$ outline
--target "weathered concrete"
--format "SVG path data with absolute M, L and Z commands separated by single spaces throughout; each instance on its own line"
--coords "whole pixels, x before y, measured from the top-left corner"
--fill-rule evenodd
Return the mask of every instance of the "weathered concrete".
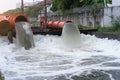
M 0 80 L 4 80 L 4 78 L 1 72 L 0 73 Z
M 92 35 L 94 35 L 99 38 L 106 38 L 111 39 L 115 39 L 120 41 L 120 34 L 116 33 L 106 32 L 92 32 Z

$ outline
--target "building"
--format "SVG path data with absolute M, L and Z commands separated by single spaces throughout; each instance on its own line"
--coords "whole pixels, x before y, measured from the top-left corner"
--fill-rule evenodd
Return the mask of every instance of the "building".
M 120 17 L 120 0 L 112 0 L 112 4 L 108 4 L 108 7 L 102 8 L 100 8 L 96 10 L 96 9 L 91 13 L 92 6 L 91 8 L 91 6 L 87 6 L 83 8 L 76 8 L 69 10 L 66 11 L 66 14 L 56 15 L 55 15 L 51 17 L 50 16 L 50 20 L 71 20 L 77 25 L 88 26 L 92 27 L 99 26 L 103 26 L 107 27 L 112 26 L 112 21 L 118 17 L 119 15 Z
M 108 4 L 108 7 L 119 6 L 120 6 L 120 0 L 112 0 L 112 4 Z
M 45 2 L 44 1 L 40 1 L 40 2 L 34 5 L 34 7 L 42 7 L 44 9 L 41 11 L 40 12 L 38 16 L 40 17 L 44 16 L 45 12 Z M 53 13 L 50 9 L 52 6 L 52 0 L 46 0 L 47 13 L 48 16 L 52 14 Z
M 108 7 L 104 8 L 104 14 L 103 21 L 103 25 L 101 26 L 111 26 L 112 24 L 112 20 L 117 19 L 115 18 L 120 16 L 120 0 L 112 0 L 112 4 L 108 4 Z
M 28 7 L 33 6 L 33 5 L 38 3 L 40 1 L 35 1 L 31 2 L 24 2 L 24 7 Z M 16 8 L 21 8 L 21 2 L 20 2 L 16 4 Z

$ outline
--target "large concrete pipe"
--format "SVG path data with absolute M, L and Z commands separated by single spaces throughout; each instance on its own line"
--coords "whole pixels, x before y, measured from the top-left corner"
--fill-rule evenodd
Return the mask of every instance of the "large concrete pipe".
M 20 21 L 24 22 L 22 21 L 27 22 L 28 22 L 28 18 L 23 14 L 16 14 L 8 16 L 8 20 L 13 28 L 15 28 L 15 23 L 18 22 L 22 22 Z
M 0 15 L 0 35 L 5 36 L 7 36 L 8 32 L 12 29 L 11 28 L 10 24 L 5 15 Z
M 47 26 L 48 28 L 52 28 L 52 25 L 53 21 L 47 21 Z
M 47 21 L 47 27 L 50 28 L 56 29 L 57 28 L 63 28 L 64 24 L 67 22 L 73 22 L 71 21 Z
M 17 37 L 16 36 L 15 24 L 18 22 L 29 22 L 27 17 L 23 14 L 12 14 L 14 15 L 10 15 L 7 17 L 12 29 L 12 31 L 8 33 L 8 38 L 10 42 L 13 42 L 13 37 Z
M 63 28 L 64 24 L 67 22 L 73 22 L 71 21 L 61 21 L 63 20 L 57 21 L 53 21 L 49 20 L 51 21 L 47 21 L 46 26 L 47 24 L 47 28 L 57 29 L 62 28 Z M 45 17 L 41 17 L 40 20 L 41 24 L 40 27 L 43 28 L 45 27 Z

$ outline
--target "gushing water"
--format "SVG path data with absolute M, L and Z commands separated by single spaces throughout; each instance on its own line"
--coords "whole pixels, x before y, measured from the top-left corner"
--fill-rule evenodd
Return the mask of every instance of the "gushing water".
M 30 24 L 27 22 L 17 22 L 16 25 L 16 29 L 15 27 L 16 31 L 16 38 L 18 47 L 24 47 L 25 49 L 29 49 L 35 46 L 33 38 L 33 35 Z
M 0 68 L 2 72 L 5 77 L 5 80 L 119 80 L 120 70 L 120 42 L 116 40 L 108 40 L 107 38 L 103 39 L 96 38 L 95 36 L 85 35 L 81 34 L 80 37 L 81 37 L 82 45 L 80 48 L 69 49 L 65 48 L 63 44 L 61 44 L 62 42 L 61 37 L 57 36 L 48 35 L 42 36 L 44 35 L 35 35 L 34 38 L 36 47 L 35 45 L 35 47 L 30 49 L 31 50 L 25 50 L 24 48 L 16 49 L 16 45 L 14 43 L 9 45 L 6 37 L 0 37 Z
M 80 41 L 81 37 L 80 39 L 80 33 L 77 27 L 71 22 L 69 22 L 65 23 L 65 25 L 63 27 L 62 36 L 63 42 L 66 47 L 72 48 L 76 48 L 81 46 L 81 39 Z

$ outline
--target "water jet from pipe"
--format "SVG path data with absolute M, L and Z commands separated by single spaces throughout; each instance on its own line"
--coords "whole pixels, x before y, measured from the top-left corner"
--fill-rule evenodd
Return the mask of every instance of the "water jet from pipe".
M 29 49 L 35 46 L 34 39 L 33 38 L 33 34 L 29 23 L 27 22 L 23 22 L 25 21 L 21 22 L 17 22 L 15 23 L 16 35 L 16 41 L 17 39 L 16 43 L 17 41 L 17 45 L 20 49 L 20 47 L 24 47 L 25 49 Z
M 80 32 L 78 28 L 71 22 L 66 22 L 63 27 L 62 34 L 62 39 L 65 46 L 66 47 L 73 48 L 77 48 L 81 46 L 81 41 Z

